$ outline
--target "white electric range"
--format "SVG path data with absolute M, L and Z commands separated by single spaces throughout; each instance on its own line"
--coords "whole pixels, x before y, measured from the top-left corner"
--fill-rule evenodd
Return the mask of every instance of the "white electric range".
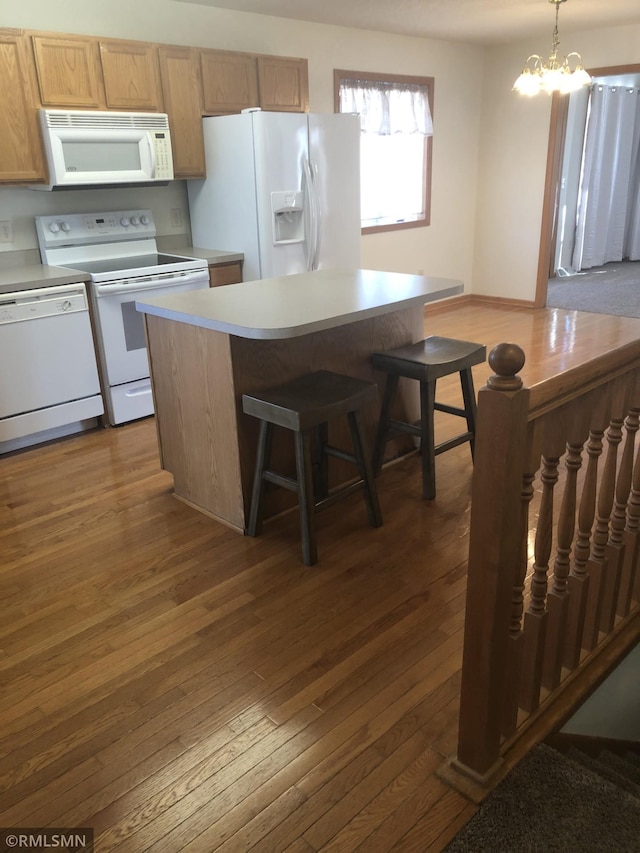
M 97 345 L 101 381 L 109 422 L 115 425 L 153 414 L 154 410 L 145 337 L 143 316 L 135 310 L 135 300 L 141 292 L 156 291 L 160 294 L 207 288 L 209 284 L 208 266 L 205 260 L 158 252 L 156 230 L 151 210 L 146 209 L 97 213 L 70 214 L 36 217 L 36 227 L 43 264 L 74 268 L 90 275 L 88 286 Z

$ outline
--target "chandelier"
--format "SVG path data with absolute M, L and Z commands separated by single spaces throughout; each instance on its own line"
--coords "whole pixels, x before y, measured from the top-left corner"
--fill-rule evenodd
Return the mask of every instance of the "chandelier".
M 552 53 L 545 62 L 541 56 L 535 54 L 528 57 L 522 72 L 515 82 L 513 90 L 528 96 L 533 96 L 541 92 L 551 93 L 557 91 L 563 94 L 575 91 L 591 83 L 591 78 L 583 66 L 580 54 L 573 52 L 559 60 L 557 53 L 559 43 L 558 26 L 559 6 L 567 0 L 547 0 L 555 5 L 555 27 L 553 32 Z

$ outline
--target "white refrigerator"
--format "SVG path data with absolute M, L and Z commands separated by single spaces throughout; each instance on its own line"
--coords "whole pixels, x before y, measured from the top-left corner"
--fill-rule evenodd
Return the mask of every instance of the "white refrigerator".
M 245 281 L 334 267 L 355 268 L 360 267 L 360 120 L 358 115 L 262 112 L 258 110 L 229 116 L 205 117 L 203 121 L 207 179 L 187 181 L 193 246 L 241 252 L 244 256 L 243 277 Z

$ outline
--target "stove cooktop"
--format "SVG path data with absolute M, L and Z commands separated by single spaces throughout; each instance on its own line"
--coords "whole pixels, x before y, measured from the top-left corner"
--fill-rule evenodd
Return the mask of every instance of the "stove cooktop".
M 195 259 L 179 256 L 164 254 L 148 254 L 139 256 L 109 258 L 96 261 L 80 261 L 74 264 L 74 268 L 91 274 L 114 273 L 124 273 L 132 276 L 143 270 L 149 271 L 152 267 L 154 273 L 162 272 L 160 268 L 170 265 L 180 265 L 186 268 L 196 265 L 200 265 L 204 263 L 192 264 Z
M 173 276 L 178 273 L 207 270 L 206 260 L 160 252 L 156 242 L 156 229 L 151 210 L 146 209 L 101 213 L 68 214 L 37 216 L 35 220 L 42 262 L 49 265 L 66 267 L 89 274 L 95 283 L 151 276 Z

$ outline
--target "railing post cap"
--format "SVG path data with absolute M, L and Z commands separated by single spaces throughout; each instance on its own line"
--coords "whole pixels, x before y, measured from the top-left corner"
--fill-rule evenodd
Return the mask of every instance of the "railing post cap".
M 513 343 L 499 343 L 489 353 L 488 361 L 495 374 L 489 378 L 487 383 L 488 387 L 494 390 L 517 390 L 522 388 L 523 383 L 521 378 L 517 375 L 525 364 L 525 354 L 521 347 Z

